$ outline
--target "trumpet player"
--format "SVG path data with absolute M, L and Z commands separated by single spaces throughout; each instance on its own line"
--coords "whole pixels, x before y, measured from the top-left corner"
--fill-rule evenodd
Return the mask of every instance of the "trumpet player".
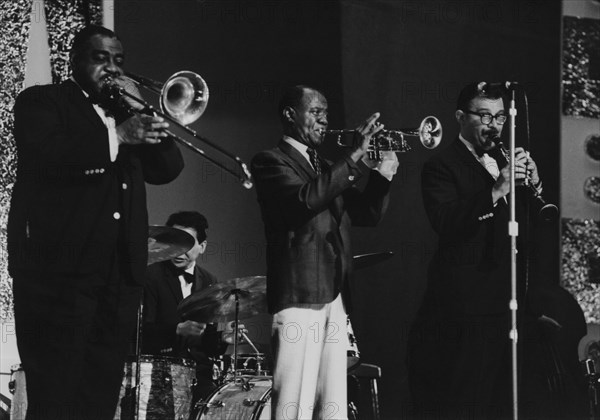
M 258 153 L 251 162 L 267 240 L 267 296 L 270 312 L 274 315 L 272 335 L 274 362 L 272 402 L 272 419 L 347 418 L 346 375 L 346 350 L 348 341 L 345 310 L 352 259 L 349 241 L 350 224 L 373 225 L 380 220 L 387 206 L 390 183 L 397 166 L 397 157 L 391 151 L 378 171 L 369 169 L 378 165 L 366 157 L 371 138 L 384 127 L 378 123 L 379 114 L 375 113 L 356 129 L 356 144 L 349 153 L 334 163 L 321 158 L 315 150 L 323 143 L 328 123 L 328 105 L 323 93 L 306 86 L 295 86 L 286 90 L 280 102 L 279 113 L 283 128 L 283 136 L 275 148 Z M 361 177 L 370 177 L 363 193 L 354 187 Z
M 454 142 L 439 154 L 425 163 L 422 173 L 422 194 L 425 209 L 431 225 L 439 237 L 439 245 L 430 265 L 427 291 L 410 336 L 410 383 L 416 410 L 426 417 L 496 418 L 511 414 L 510 313 L 509 309 L 511 268 L 510 238 L 506 232 L 510 213 L 505 196 L 510 192 L 509 166 L 498 149 L 498 141 L 507 118 L 501 91 L 496 89 L 481 90 L 476 83 L 465 87 L 459 94 L 455 116 L 460 130 Z M 517 186 L 527 181 L 539 188 L 541 182 L 535 162 L 522 148 L 517 148 L 515 161 Z M 524 292 L 523 258 L 519 262 L 519 298 Z M 431 361 L 438 359 L 440 354 L 444 355 L 445 370 L 440 375 L 439 364 Z

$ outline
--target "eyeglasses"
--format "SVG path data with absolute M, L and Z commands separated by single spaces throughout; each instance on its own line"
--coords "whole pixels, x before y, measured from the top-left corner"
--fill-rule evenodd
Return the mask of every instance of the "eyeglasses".
M 505 123 L 507 119 L 507 115 L 503 114 L 491 115 L 493 114 L 487 113 L 480 113 L 467 110 L 466 109 L 465 113 L 479 116 L 482 124 L 487 125 L 488 125 L 493 121 L 491 120 L 495 119 L 499 125 L 500 123 L 501 125 Z

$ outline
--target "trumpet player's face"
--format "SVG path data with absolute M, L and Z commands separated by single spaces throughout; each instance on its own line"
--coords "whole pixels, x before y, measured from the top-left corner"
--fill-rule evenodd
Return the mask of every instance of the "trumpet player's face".
M 92 96 L 96 96 L 100 94 L 103 87 L 108 79 L 115 78 L 124 74 L 123 68 L 124 60 L 123 49 L 121 43 L 118 39 L 96 34 L 91 37 L 88 41 L 87 46 L 83 51 L 74 54 L 71 61 L 73 76 L 76 81 L 86 92 Z
M 456 117 L 461 127 L 461 135 L 477 149 L 485 152 L 493 149 L 496 145 L 493 139 L 501 135 L 503 125 L 498 123 L 495 117 L 488 124 L 484 124 L 479 114 L 491 114 L 493 117 L 504 113 L 504 104 L 502 99 L 475 98 L 470 101 L 468 109 L 469 113 L 459 110 L 456 113 Z
M 291 133 L 291 137 L 304 144 L 312 148 L 318 147 L 323 141 L 328 123 L 327 100 L 320 92 L 310 89 L 305 89 L 301 103 L 297 107 L 288 109 L 292 122 Z

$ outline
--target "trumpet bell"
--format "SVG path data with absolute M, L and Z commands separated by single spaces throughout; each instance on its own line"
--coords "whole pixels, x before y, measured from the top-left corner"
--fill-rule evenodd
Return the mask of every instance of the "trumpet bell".
M 172 75 L 163 85 L 160 95 L 160 102 L 161 110 L 175 119 L 180 123 L 184 125 L 189 125 L 198 119 L 204 112 L 207 106 L 209 95 L 209 90 L 207 84 L 198 74 L 188 71 L 181 71 Z
M 424 118 L 418 130 L 418 135 L 422 144 L 425 148 L 432 149 L 436 148 L 440 144 L 442 137 L 442 126 L 439 120 L 434 116 L 429 116 Z

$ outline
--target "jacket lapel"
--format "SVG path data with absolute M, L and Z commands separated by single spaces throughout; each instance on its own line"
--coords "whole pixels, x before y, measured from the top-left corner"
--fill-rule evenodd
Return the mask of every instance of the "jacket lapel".
M 171 266 L 167 268 L 165 275 L 167 282 L 169 288 L 171 292 L 177 303 L 181 302 L 183 299 L 183 294 L 181 290 L 180 280 L 175 268 L 170 261 L 165 262 Z
M 494 185 L 495 180 L 491 174 L 485 168 L 472 154 L 457 136 L 454 146 L 460 158 L 463 162 L 481 173 L 484 178 L 489 185 Z M 506 165 L 506 162 L 502 156 L 497 156 L 497 152 L 491 156 L 496 159 L 499 170 Z M 497 203 L 499 211 L 505 211 L 506 201 L 501 199 Z
M 475 157 L 462 142 L 457 136 L 453 145 L 459 157 L 465 164 L 479 172 L 487 181 L 493 184 L 495 181 L 493 177 L 487 170 Z M 498 163 L 499 168 L 501 163 Z
M 282 140 L 278 146 L 289 164 L 296 169 L 298 173 L 302 175 L 305 180 L 310 181 L 317 177 L 317 175 L 312 167 L 305 157 L 296 149 L 288 143 Z M 343 201 L 342 194 L 333 200 L 330 205 L 329 208 L 339 225 L 342 215 Z M 325 171 L 331 166 L 329 161 L 322 158 L 321 159 L 322 170 Z
M 277 147 L 283 152 L 283 156 L 288 163 L 300 174 L 308 181 L 312 180 L 317 176 L 312 167 L 305 157 L 296 149 L 288 143 L 282 140 Z
M 194 270 L 194 277 L 195 275 L 193 290 L 192 288 L 192 293 L 203 290 L 210 286 L 211 285 L 210 280 L 199 268 L 196 264 Z
M 62 84 L 68 92 L 68 97 L 72 100 L 75 109 L 79 110 L 83 117 L 89 120 L 97 126 L 106 130 L 106 127 L 100 117 L 95 110 L 89 98 L 86 98 L 80 87 L 71 80 L 67 80 Z

